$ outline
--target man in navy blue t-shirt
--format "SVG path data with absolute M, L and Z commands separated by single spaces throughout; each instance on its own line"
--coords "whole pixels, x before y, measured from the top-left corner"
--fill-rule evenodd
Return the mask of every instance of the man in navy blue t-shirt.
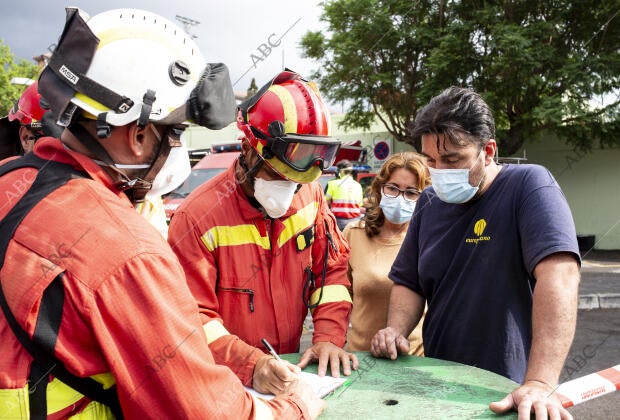
M 371 345 L 372 355 L 393 358 L 408 351 L 408 335 L 418 322 L 427 301 L 428 310 L 423 327 L 425 355 L 480 367 L 508 377 L 523 384 L 501 401 L 490 405 L 498 413 L 516 409 L 528 415 L 532 411 L 544 418 L 560 413 L 564 419 L 570 416 L 553 393 L 574 335 L 577 309 L 580 259 L 572 216 L 561 189 L 547 169 L 536 165 L 499 165 L 493 160 L 497 149 L 492 113 L 481 97 L 471 90 L 453 87 L 434 98 L 416 117 L 413 134 L 421 137 L 422 153 L 427 157 L 432 183 L 420 196 L 406 237 L 389 275 L 394 283 L 390 299 L 387 327 L 376 334 Z

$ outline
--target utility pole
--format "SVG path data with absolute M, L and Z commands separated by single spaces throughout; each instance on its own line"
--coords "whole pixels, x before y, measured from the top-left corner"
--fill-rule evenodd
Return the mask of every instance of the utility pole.
M 193 39 L 197 38 L 198 37 L 190 32 L 191 27 L 200 24 L 200 22 L 189 18 L 178 15 L 175 16 L 176 20 L 183 24 L 184 29 L 187 34 Z

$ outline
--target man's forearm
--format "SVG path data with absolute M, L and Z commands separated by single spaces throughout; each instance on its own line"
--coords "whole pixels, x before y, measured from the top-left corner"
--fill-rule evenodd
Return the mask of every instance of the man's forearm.
M 575 258 L 567 254 L 557 254 L 547 258 L 538 265 L 535 270 L 537 281 L 534 292 L 532 319 L 533 332 L 532 337 L 532 343 L 525 381 L 534 380 L 553 385 L 557 383 L 560 373 L 573 340 L 576 324 L 578 297 L 579 271 Z
M 425 301 L 422 297 L 405 286 L 394 284 L 391 291 L 389 304 L 387 326 L 395 329 L 400 332 L 403 336 L 407 337 L 418 323 L 423 313 Z

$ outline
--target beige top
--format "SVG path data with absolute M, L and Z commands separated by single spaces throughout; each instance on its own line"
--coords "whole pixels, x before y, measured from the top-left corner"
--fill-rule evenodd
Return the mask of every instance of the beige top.
M 352 286 L 352 292 L 353 306 L 351 316 L 351 325 L 347 337 L 347 351 L 369 351 L 371 340 L 378 330 L 386 327 L 390 292 L 393 282 L 388 278 L 388 274 L 399 250 L 404 238 L 405 229 L 402 234 L 386 239 L 376 237 L 368 238 L 363 228 L 363 220 L 348 223 L 343 233 L 351 248 L 348 273 Z M 410 345 L 410 354 L 423 355 L 422 334 L 423 316 L 419 323 L 409 337 Z

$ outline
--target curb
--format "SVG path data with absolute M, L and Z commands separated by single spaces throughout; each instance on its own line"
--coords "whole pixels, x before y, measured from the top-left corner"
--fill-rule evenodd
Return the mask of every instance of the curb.
M 592 310 L 593 309 L 611 309 L 620 308 L 620 294 L 614 293 L 602 293 L 600 294 L 588 294 L 579 296 L 579 300 L 578 309 Z

